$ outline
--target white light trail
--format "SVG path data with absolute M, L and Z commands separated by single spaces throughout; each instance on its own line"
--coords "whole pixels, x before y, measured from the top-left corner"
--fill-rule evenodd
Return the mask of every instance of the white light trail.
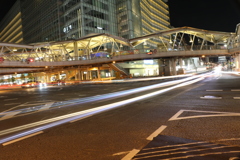
M 4 130 L 0 132 L 0 135 L 4 135 L 8 134 L 27 129 L 34 127 L 38 127 L 27 131 L 22 132 L 18 134 L 13 135 L 6 138 L 0 139 L 0 144 L 2 144 L 12 140 L 38 132 L 42 131 L 49 128 L 53 127 L 82 118 L 106 111 L 135 102 L 136 101 L 143 100 L 150 97 L 158 95 L 173 89 L 195 83 L 204 79 L 205 78 L 200 77 L 200 78 L 180 84 L 164 89 L 150 93 L 140 96 L 121 101 L 106 105 L 86 110 L 69 114 L 49 119 L 33 123 L 28 124 L 21 126 Z
M 170 82 L 165 82 L 148 86 L 132 89 L 111 93 L 100 95 L 84 98 L 79 98 L 66 101 L 58 103 L 53 103 L 50 105 L 48 105 L 48 109 L 57 107 L 61 106 L 62 107 L 68 107 L 73 105 L 86 103 L 96 101 L 104 100 L 112 98 L 116 98 L 121 97 L 135 93 L 140 93 L 138 92 L 146 91 L 151 89 L 155 89 L 157 88 L 170 86 L 176 84 L 194 79 L 199 77 L 206 76 L 209 74 L 205 74 L 203 75 L 198 75 L 182 79 L 178 80 L 168 81 Z M 33 113 L 35 112 L 42 111 L 44 107 L 46 110 L 46 105 L 40 105 L 42 106 L 37 106 L 29 108 L 27 108 L 5 112 L 0 113 L 0 115 L 2 115 L 6 117 L 2 119 L 0 116 L 0 120 L 5 120 L 12 117 L 6 115 L 12 114 L 12 112 L 17 113 L 18 111 L 18 114 L 15 114 L 13 115 L 18 116 L 27 113 Z M 180 76 L 176 76 L 174 77 L 178 77 Z

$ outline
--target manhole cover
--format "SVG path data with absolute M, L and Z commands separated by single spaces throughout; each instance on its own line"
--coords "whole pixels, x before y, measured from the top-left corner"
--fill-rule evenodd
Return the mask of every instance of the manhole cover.
M 199 98 L 204 99 L 222 99 L 222 97 L 218 96 L 206 95 L 202 97 Z

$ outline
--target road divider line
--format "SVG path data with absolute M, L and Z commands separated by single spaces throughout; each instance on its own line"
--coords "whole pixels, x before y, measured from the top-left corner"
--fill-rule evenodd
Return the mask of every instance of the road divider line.
M 44 132 L 43 131 L 39 131 L 39 132 L 34 133 L 20 138 L 12 140 L 2 144 L 4 146 L 17 142 L 21 140 L 29 138 L 40 134 Z
M 233 97 L 233 99 L 240 99 L 240 97 Z
M 134 149 L 133 150 L 129 152 L 126 156 L 121 159 L 122 160 L 130 160 L 141 150 Z
M 220 91 L 219 92 L 224 90 L 205 90 L 211 92 L 217 91 L 216 92 Z
M 233 89 L 230 91 L 240 91 L 240 89 Z
M 149 141 L 153 140 L 153 138 L 160 134 L 167 126 L 163 125 L 160 127 L 147 138 L 147 140 L 151 140 Z

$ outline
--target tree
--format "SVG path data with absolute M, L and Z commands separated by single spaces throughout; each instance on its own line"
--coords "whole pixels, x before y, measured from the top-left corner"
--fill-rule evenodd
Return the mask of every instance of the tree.
M 15 83 L 13 82 L 15 82 L 16 78 L 12 76 L 11 78 L 11 82 Z
M 21 80 L 23 80 L 24 81 L 26 77 L 25 78 L 24 74 L 21 74 Z
M 5 81 L 2 79 L 0 79 L 0 83 L 4 83 Z
M 30 80 L 31 81 L 35 80 L 34 79 L 34 77 L 32 73 L 30 73 L 29 72 L 28 77 Z

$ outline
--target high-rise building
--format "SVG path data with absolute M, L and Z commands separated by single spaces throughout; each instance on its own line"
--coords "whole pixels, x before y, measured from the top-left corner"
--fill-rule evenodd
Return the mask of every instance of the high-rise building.
M 22 23 L 20 7 L 20 1 L 17 1 L 9 11 L 5 17 L 4 17 L 0 23 L 0 41 L 3 42 L 18 43 L 22 43 L 23 41 Z
M 116 0 L 65 0 L 59 5 L 59 9 L 61 13 L 60 18 L 63 23 L 61 30 L 62 35 L 62 39 L 74 38 L 78 38 L 92 33 L 106 33 L 114 35 L 118 35 L 117 25 L 116 6 Z
M 169 22 L 169 16 L 167 0 L 40 0 L 18 0 L 9 13 L 12 12 L 14 7 L 18 7 L 15 16 L 6 16 L 5 19 L 8 23 L 0 22 L 1 26 L 0 31 L 1 35 L 6 35 L 3 37 L 7 37 L 11 35 L 7 28 L 21 25 L 22 35 L 21 33 L 22 41 L 10 41 L 10 39 L 4 39 L 5 42 L 28 43 L 32 43 L 50 41 L 58 41 L 70 39 L 75 39 L 93 33 L 107 33 L 129 39 L 156 32 L 164 29 L 168 29 L 170 25 Z M 151 39 L 147 41 L 147 45 L 155 46 L 157 40 Z M 17 18 L 22 23 L 9 23 Z
M 57 41 L 61 40 L 60 24 L 61 25 L 60 17 L 59 17 L 61 13 L 59 10 L 60 1 L 56 0 L 20 0 L 20 6 L 22 15 L 23 33 L 24 43 L 31 43 L 47 41 Z

